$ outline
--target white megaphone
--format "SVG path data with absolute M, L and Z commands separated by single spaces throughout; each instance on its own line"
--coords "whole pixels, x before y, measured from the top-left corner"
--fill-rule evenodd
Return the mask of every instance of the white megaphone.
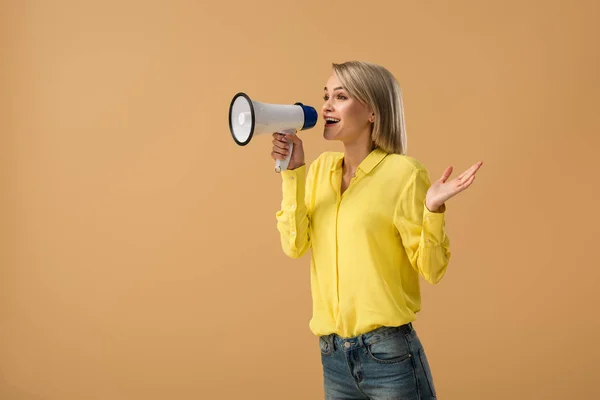
M 318 115 L 315 108 L 298 103 L 290 105 L 266 104 L 251 100 L 247 94 L 240 92 L 233 97 L 229 110 L 229 128 L 234 141 L 241 146 L 247 145 L 251 140 L 253 135 L 267 133 L 271 134 L 276 132 L 283 133 L 293 133 L 299 130 L 306 130 L 314 127 L 318 119 Z M 289 142 L 289 153 L 285 160 L 276 160 L 275 171 L 279 173 L 287 169 L 293 149 L 293 143 Z

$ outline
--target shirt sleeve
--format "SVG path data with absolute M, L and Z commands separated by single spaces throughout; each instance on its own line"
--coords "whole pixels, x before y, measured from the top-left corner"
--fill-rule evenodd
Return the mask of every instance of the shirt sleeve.
M 450 243 L 445 228 L 445 218 L 446 204 L 442 205 L 441 209 L 435 213 L 428 210 L 425 204 L 426 195 L 431 183 L 427 171 L 419 168 L 413 172 L 407 185 L 398 199 L 394 219 L 395 225 L 399 232 L 406 252 L 413 268 L 429 283 L 436 284 L 442 279 L 447 269 L 451 254 L 449 247 Z
M 282 184 L 282 198 L 281 207 L 276 214 L 277 226 L 280 236 L 282 248 L 285 254 L 292 258 L 300 258 L 311 248 L 310 231 L 310 218 L 309 203 L 311 188 L 313 167 L 308 168 L 308 177 L 306 164 L 293 170 L 285 170 L 281 172 Z

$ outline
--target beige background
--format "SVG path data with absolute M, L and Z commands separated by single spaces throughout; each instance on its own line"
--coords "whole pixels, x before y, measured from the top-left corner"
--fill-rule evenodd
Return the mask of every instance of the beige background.
M 307 328 L 311 310 L 307 258 L 292 261 L 281 253 L 274 217 L 280 203 L 280 177 L 273 172 L 270 136 L 258 136 L 245 148 L 235 146 L 227 127 L 229 99 L 239 90 L 270 104 L 301 102 L 320 108 L 331 62 L 359 59 L 382 63 L 397 76 L 405 92 L 409 154 L 421 160 L 436 179 L 450 163 L 460 172 L 481 158 L 485 164 L 472 188 L 449 202 L 447 220 L 453 255 L 448 274 L 438 286 L 423 285 L 424 309 L 416 326 L 427 349 L 440 399 L 599 399 L 600 357 L 598 223 L 600 68 L 600 4 L 596 1 L 292 1 L 270 0 L 215 2 L 193 1 L 45 1 L 3 0 L 1 6 L 0 279 L 0 400 L 322 399 L 321 369 L 317 343 Z M 342 148 L 321 138 L 323 123 L 302 134 L 309 162 L 322 151 Z

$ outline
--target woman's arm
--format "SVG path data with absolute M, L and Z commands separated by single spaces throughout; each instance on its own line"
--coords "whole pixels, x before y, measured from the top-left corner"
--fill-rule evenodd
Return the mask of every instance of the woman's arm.
M 445 274 L 451 256 L 449 239 L 445 229 L 445 215 L 446 207 L 444 203 L 436 212 L 430 211 L 425 205 L 426 195 L 431 184 L 429 176 L 426 170 L 418 167 L 412 174 L 398 200 L 394 217 L 394 223 L 400 234 L 406 252 L 412 266 L 428 283 L 437 284 Z
M 282 248 L 285 254 L 292 258 L 299 258 L 305 254 L 311 246 L 310 235 L 310 219 L 309 202 L 312 183 L 313 179 L 312 175 L 313 171 L 312 165 L 308 169 L 308 175 L 306 165 L 304 165 L 292 170 L 286 170 L 281 172 L 282 182 L 282 192 L 283 196 L 280 209 L 276 214 L 277 224 L 277 228 L 280 234 Z

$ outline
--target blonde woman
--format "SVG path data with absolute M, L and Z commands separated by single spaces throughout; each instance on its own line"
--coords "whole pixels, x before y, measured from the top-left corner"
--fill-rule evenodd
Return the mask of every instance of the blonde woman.
M 283 250 L 289 257 L 298 258 L 310 251 L 310 270 L 313 312 L 309 327 L 319 339 L 326 399 L 418 400 L 436 398 L 436 391 L 424 348 L 412 324 L 421 308 L 419 277 L 432 284 L 438 283 L 445 273 L 450 259 L 449 240 L 445 230 L 446 201 L 469 187 L 483 163 L 479 162 L 451 181 L 452 166 L 446 169 L 439 180 L 431 183 L 427 170 L 418 160 L 406 155 L 406 133 L 401 89 L 393 75 L 382 66 L 365 62 L 333 63 L 333 71 L 325 86 L 322 116 L 325 120 L 324 139 L 342 141 L 344 152 L 324 152 L 307 168 L 301 139 L 295 135 L 274 134 L 272 158 L 283 159 L 287 156 L 289 139 L 294 145 L 288 168 L 281 173 L 283 199 L 276 217 Z

